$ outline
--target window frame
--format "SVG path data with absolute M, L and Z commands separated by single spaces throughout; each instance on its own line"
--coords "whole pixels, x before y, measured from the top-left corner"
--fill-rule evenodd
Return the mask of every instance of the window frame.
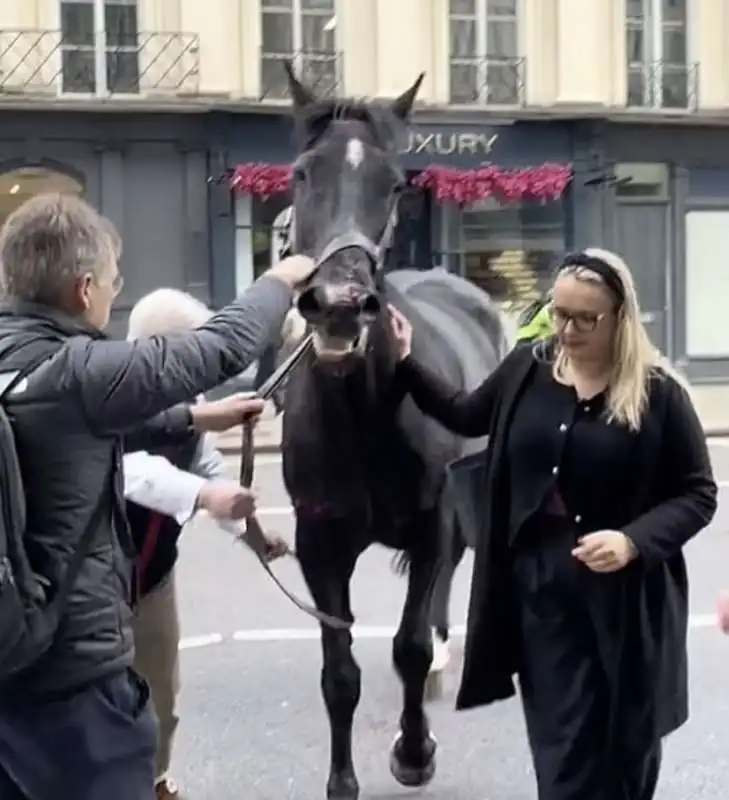
M 490 88 L 493 84 L 488 75 L 489 67 L 501 64 L 506 65 L 513 61 L 516 68 L 524 50 L 523 34 L 524 28 L 524 0 L 516 0 L 514 15 L 493 14 L 489 12 L 489 0 L 475 0 L 475 15 L 451 12 L 452 0 L 448 0 L 447 17 L 448 45 L 448 73 L 449 103 L 462 104 L 453 100 L 452 67 L 476 66 L 478 70 L 478 89 L 473 100 L 467 105 L 502 105 L 490 101 Z M 453 56 L 451 45 L 451 22 L 456 21 L 472 21 L 476 20 L 476 54 L 467 57 Z M 515 51 L 513 55 L 489 54 L 488 42 L 490 23 L 513 23 L 515 30 Z M 520 91 L 518 86 L 514 102 L 503 105 L 520 105 Z
M 263 64 L 290 59 L 301 75 L 309 64 L 319 62 L 333 64 L 335 82 L 339 79 L 339 67 L 336 60 L 339 47 L 341 24 L 344 3 L 339 0 L 333 0 L 331 9 L 304 9 L 304 0 L 291 0 L 289 4 L 267 6 L 264 2 L 259 2 L 259 22 L 261 30 L 260 64 L 261 76 L 263 75 Z M 328 15 L 336 20 L 333 32 L 333 44 L 331 50 L 305 50 L 303 38 L 303 22 L 305 17 L 324 17 Z M 263 21 L 266 13 L 274 13 L 282 16 L 287 13 L 291 20 L 291 28 L 292 52 L 280 52 L 267 48 L 263 35 Z M 277 99 L 278 95 L 271 95 Z
M 77 97 L 108 97 L 112 95 L 138 96 L 141 91 L 141 75 L 139 54 L 141 29 L 139 25 L 141 8 L 140 0 L 133 0 L 125 2 L 113 2 L 113 0 L 56 0 L 57 12 L 59 17 L 61 65 L 58 80 L 61 94 Z M 92 8 L 93 30 L 94 45 L 64 44 L 64 36 L 62 11 L 63 5 L 78 4 L 87 5 Z M 136 8 L 137 24 L 136 36 L 137 44 L 109 46 L 106 27 L 106 7 L 109 5 L 132 6 Z M 94 91 L 76 91 L 67 89 L 63 63 L 64 53 L 94 53 Z M 135 91 L 109 91 L 108 71 L 109 56 L 118 53 L 136 53 L 137 71 L 137 83 Z
M 663 11 L 663 0 L 641 0 L 643 13 L 642 17 L 630 17 L 626 6 L 625 26 L 626 42 L 629 30 L 641 30 L 643 35 L 643 61 L 630 61 L 630 52 L 626 52 L 626 76 L 629 87 L 631 74 L 642 74 L 643 88 L 641 107 L 659 109 L 666 107 L 663 102 L 664 80 L 664 66 L 685 70 L 687 85 L 687 106 L 690 106 L 691 83 L 689 74 L 693 59 L 692 33 L 694 29 L 691 19 L 692 5 L 690 0 L 684 0 L 685 15 L 682 22 L 666 23 Z M 666 62 L 664 58 L 663 35 L 666 29 L 683 30 L 686 44 L 686 54 L 685 63 Z M 630 105 L 628 96 L 626 91 L 626 103 Z

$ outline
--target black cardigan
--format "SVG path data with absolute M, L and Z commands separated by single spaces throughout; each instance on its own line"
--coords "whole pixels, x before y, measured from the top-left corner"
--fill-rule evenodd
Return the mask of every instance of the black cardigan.
M 623 532 L 632 539 L 640 556 L 623 571 L 624 627 L 619 640 L 609 643 L 621 684 L 618 694 L 629 699 L 619 709 L 623 736 L 650 743 L 681 725 L 688 716 L 686 636 L 688 620 L 688 584 L 682 546 L 711 522 L 717 507 L 717 492 L 704 433 L 687 391 L 671 377 L 657 370 L 650 379 L 648 408 L 640 429 L 634 471 L 635 494 L 626 500 Z M 504 451 L 510 422 L 521 393 L 528 387 L 537 365 L 531 345 L 517 347 L 485 382 L 471 393 L 456 392 L 409 357 L 398 367 L 399 382 L 423 411 L 453 431 L 469 437 L 489 435 L 489 450 L 455 465 L 451 476 L 462 501 L 469 506 L 478 526 L 462 680 L 456 705 L 463 710 L 513 696 L 515 667 L 511 617 L 503 600 L 509 566 L 508 529 L 510 505 L 509 478 Z

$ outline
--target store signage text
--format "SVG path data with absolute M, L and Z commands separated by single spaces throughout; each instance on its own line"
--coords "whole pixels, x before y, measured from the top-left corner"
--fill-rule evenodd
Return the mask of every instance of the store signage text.
M 486 156 L 490 155 L 499 137 L 499 134 L 470 132 L 457 133 L 453 132 L 420 132 L 416 130 L 409 133 L 408 147 L 402 152 L 409 155 L 420 155 L 424 154 L 444 156 L 453 155 L 463 155 Z

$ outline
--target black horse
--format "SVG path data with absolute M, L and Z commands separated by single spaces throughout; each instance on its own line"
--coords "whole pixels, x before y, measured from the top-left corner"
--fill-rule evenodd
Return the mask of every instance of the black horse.
M 402 617 L 393 642 L 393 662 L 405 689 L 398 733 L 390 752 L 390 769 L 398 782 L 411 787 L 426 785 L 434 776 L 436 744 L 423 707 L 424 691 L 433 655 L 430 616 L 435 584 L 444 558 L 452 548 L 452 514 L 444 500 L 446 464 L 465 453 L 463 442 L 420 413 L 400 388 L 387 311 L 388 302 L 402 310 L 414 324 L 414 354 L 455 384 L 465 387 L 487 373 L 481 353 L 490 353 L 493 367 L 504 339 L 500 319 L 487 297 L 460 279 L 438 269 L 425 278 L 383 279 L 381 269 L 397 217 L 397 202 L 406 180 L 396 156 L 422 79 L 389 105 L 318 99 L 287 69 L 300 148 L 293 175 L 293 250 L 313 256 L 321 266 L 297 299 L 297 309 L 314 335 L 314 349 L 288 378 L 285 394 L 282 443 L 284 480 L 295 510 L 297 555 L 309 590 L 319 610 L 352 621 L 348 587 L 359 555 L 375 542 L 399 552 L 409 582 Z M 360 693 L 360 669 L 352 655 L 352 638 L 349 631 L 322 626 L 323 664 L 321 686 L 331 728 L 331 762 L 326 796 L 332 800 L 353 800 L 360 795 L 352 758 L 352 724 Z M 467 365 L 461 349 L 477 354 Z

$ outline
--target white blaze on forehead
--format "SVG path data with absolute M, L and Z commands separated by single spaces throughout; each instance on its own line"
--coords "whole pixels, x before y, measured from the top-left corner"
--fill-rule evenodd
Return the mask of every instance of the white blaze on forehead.
M 363 162 L 365 154 L 364 146 L 361 140 L 354 138 L 348 141 L 346 150 L 345 159 L 348 164 L 355 170 L 359 168 Z

